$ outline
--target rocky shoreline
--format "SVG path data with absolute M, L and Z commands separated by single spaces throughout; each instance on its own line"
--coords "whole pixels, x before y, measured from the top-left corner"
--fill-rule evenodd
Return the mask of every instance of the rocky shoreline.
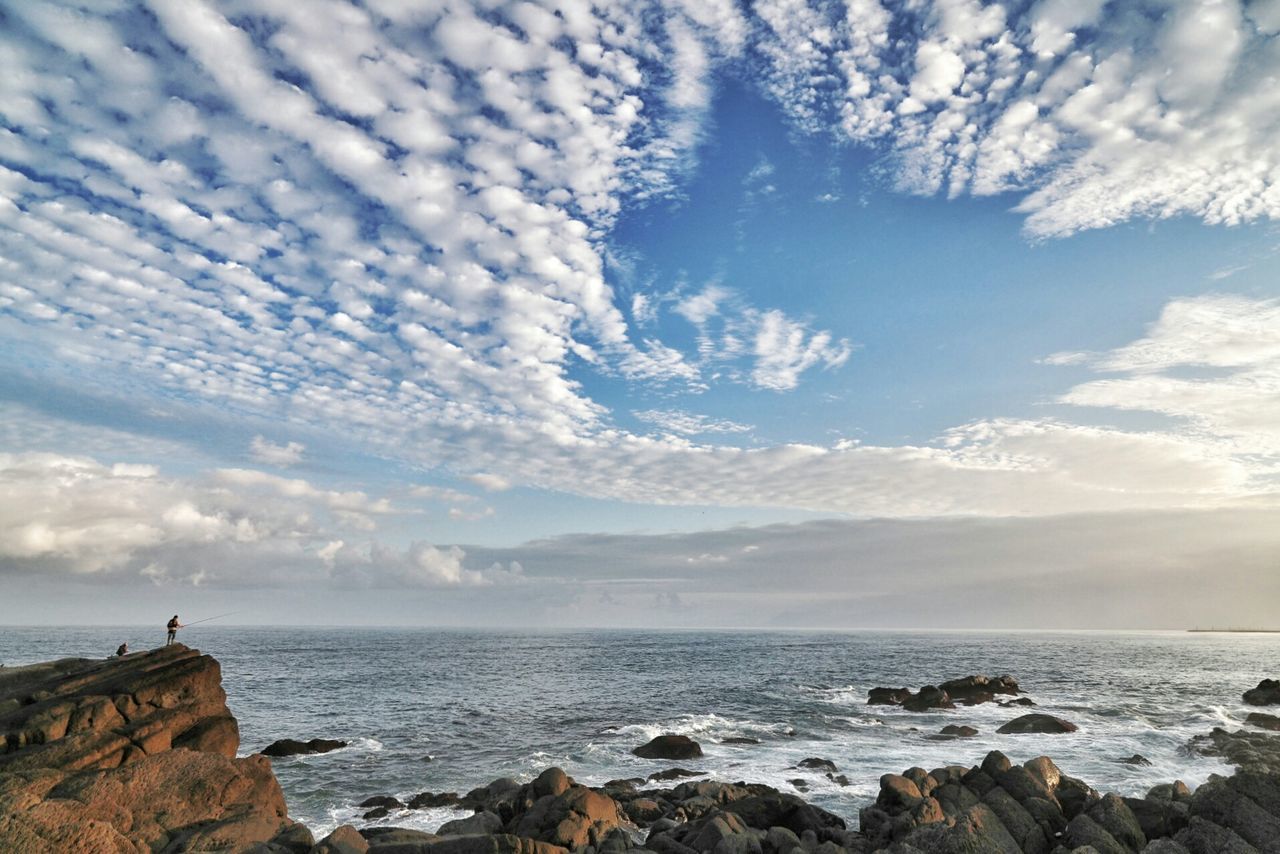
M 405 803 L 390 795 L 373 795 L 362 803 L 368 820 L 426 807 L 455 806 L 460 816 L 432 833 L 393 827 L 341 827 L 317 842 L 308 828 L 290 819 L 269 759 L 260 754 L 238 759 L 239 729 L 227 706 L 217 661 L 181 644 L 104 661 L 69 659 L 0 671 L 0 851 L 172 852 L 197 851 L 416 854 L 884 854 L 1180 854 L 1280 854 L 1280 737 L 1267 732 L 1214 730 L 1188 747 L 1206 755 L 1222 756 L 1240 768 L 1231 778 L 1215 777 L 1193 792 L 1178 781 L 1155 786 L 1142 799 L 1099 793 L 1042 756 L 1018 765 L 996 750 L 974 765 L 911 769 L 881 776 L 877 801 L 861 811 L 856 827 L 799 797 L 761 784 L 684 779 L 682 768 L 588 788 L 558 769 L 548 768 L 529 784 L 502 778 L 465 794 L 424 792 Z M 904 688 L 876 688 L 868 701 L 919 710 L 985 703 L 1032 706 L 1011 677 L 971 676 L 914 691 Z M 698 757 L 698 744 L 682 737 L 663 736 L 635 749 L 636 755 L 677 759 Z M 1071 732 L 1070 722 L 1031 713 L 1007 731 Z M 341 742 L 281 740 L 267 749 L 280 756 L 329 749 Z M 1245 698 L 1259 705 L 1280 702 L 1275 681 L 1265 680 Z M 847 783 L 827 761 L 814 756 L 800 765 Z M 1270 715 L 1260 714 L 1250 723 L 1269 730 Z

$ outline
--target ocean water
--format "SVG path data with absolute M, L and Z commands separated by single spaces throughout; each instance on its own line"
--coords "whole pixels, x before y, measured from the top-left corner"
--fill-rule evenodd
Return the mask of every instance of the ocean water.
M 321 835 L 342 822 L 432 828 L 459 815 L 447 809 L 395 813 L 376 822 L 362 822 L 357 804 L 370 795 L 452 791 L 462 793 L 504 775 L 526 780 L 554 764 L 587 785 L 649 774 L 676 764 L 730 781 L 762 782 L 793 792 L 796 778 L 808 783 L 803 796 L 855 823 L 858 810 L 875 799 L 880 775 L 914 766 L 973 765 L 994 748 L 1019 761 L 1047 754 L 1065 771 L 1104 791 L 1141 795 L 1152 784 L 1181 779 L 1194 786 L 1231 768 L 1188 751 L 1187 740 L 1216 726 L 1240 725 L 1248 711 L 1240 693 L 1279 670 L 1280 635 L 1187 633 L 909 632 L 808 633 L 804 632 L 482 631 L 399 629 L 234 627 L 210 624 L 183 630 L 181 640 L 220 659 L 229 705 L 240 722 L 243 753 L 252 753 L 279 738 L 341 738 L 351 746 L 328 754 L 274 760 L 292 815 Z M 995 728 L 1027 710 L 986 705 L 920 714 L 865 703 L 872 686 L 918 686 L 976 673 L 1014 675 L 1041 711 L 1067 718 L 1081 728 L 1070 735 L 997 736 Z M 0 662 L 13 665 L 66 656 L 105 657 L 126 639 L 134 650 L 163 643 L 163 629 L 0 627 Z M 639 759 L 630 750 L 662 732 L 686 733 L 701 743 L 705 758 L 678 763 Z M 851 782 L 847 787 L 794 766 L 807 757 L 830 759 Z M 980 736 L 942 742 L 929 738 L 947 723 L 975 725 Z M 1139 752 L 1151 766 L 1132 766 L 1117 761 Z M 728 737 L 756 738 L 759 745 L 722 745 Z

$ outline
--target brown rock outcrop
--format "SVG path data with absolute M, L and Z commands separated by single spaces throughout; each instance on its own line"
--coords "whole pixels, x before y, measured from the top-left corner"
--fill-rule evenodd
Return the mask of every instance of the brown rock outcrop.
M 312 843 L 310 832 L 287 817 L 283 794 L 265 757 L 234 758 L 239 742 L 238 727 L 226 704 L 217 661 L 176 643 L 154 651 L 105 660 L 68 659 L 0 671 L 0 836 L 9 852 L 73 851 L 132 852 L 221 850 L 306 851 Z

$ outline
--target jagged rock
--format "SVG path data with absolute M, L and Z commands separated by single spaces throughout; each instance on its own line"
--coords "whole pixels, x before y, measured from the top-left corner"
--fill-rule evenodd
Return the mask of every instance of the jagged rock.
M 1186 803 L 1174 801 L 1170 798 L 1148 798 L 1124 798 L 1125 802 L 1136 818 L 1145 836 L 1149 839 L 1171 836 L 1187 825 L 1189 809 Z
M 1033 707 L 1037 704 L 1029 697 L 1018 697 L 1018 698 L 1006 701 L 998 701 L 997 704 L 1002 707 L 1018 707 L 1016 706 Z
M 1220 756 L 1241 769 L 1280 773 L 1280 736 L 1259 732 L 1238 731 L 1232 732 L 1215 727 L 1210 734 L 1193 738 L 1191 742 L 1192 749 L 1205 755 Z
M 570 783 L 568 787 L 556 794 L 541 795 L 528 810 L 511 821 L 506 829 L 518 836 L 542 841 L 566 848 L 574 849 L 597 844 L 609 831 L 623 823 L 625 819 L 617 804 L 612 798 L 582 786 Z
M 1280 705 L 1280 680 L 1270 679 L 1262 679 L 1256 687 L 1243 693 L 1243 701 L 1248 704 L 1261 706 L 1270 705 Z
M 699 744 L 685 735 L 665 734 L 656 737 L 647 743 L 632 750 L 632 753 L 643 758 L 656 759 L 668 759 L 681 760 L 701 757 L 703 753 Z
M 1074 724 L 1054 716 L 1041 713 L 1030 713 L 1016 718 L 997 729 L 998 734 L 1025 734 L 1029 733 L 1048 734 L 1057 734 L 1075 732 L 1079 728 Z
M 324 753 L 348 746 L 348 742 L 331 739 L 314 738 L 304 742 L 292 739 L 279 739 L 259 752 L 263 755 L 278 758 L 283 757 Z
M 1253 774 L 1234 777 L 1213 779 L 1198 788 L 1189 802 L 1189 811 L 1192 819 L 1201 818 L 1230 829 L 1248 843 L 1265 852 L 1280 851 L 1280 816 L 1269 812 L 1249 795 L 1255 793 L 1274 810 L 1280 806 L 1280 797 L 1276 793 L 1276 782 L 1269 777 Z
M 657 800 L 645 797 L 633 799 L 625 805 L 624 810 L 629 818 L 638 825 L 646 825 L 660 818 L 666 813 L 662 806 Z
M 0 738 L 7 750 L 0 757 L 0 837 L 9 851 L 62 851 L 133 852 L 144 850 L 200 850 L 218 846 L 237 850 L 281 841 L 276 850 L 311 846 L 310 833 L 287 818 L 282 792 L 265 757 L 235 758 L 239 730 L 227 707 L 217 661 L 183 645 L 175 644 L 157 650 L 104 660 L 69 659 L 0 671 Z
M 805 759 L 798 763 L 796 767 L 803 769 L 821 770 L 833 773 L 839 770 L 833 761 L 815 757 Z
M 905 839 L 906 844 L 924 852 L 944 852 L 948 854 L 1024 854 L 1022 849 L 989 806 L 979 803 L 957 817 L 953 825 L 934 823 L 917 829 Z
M 1192 854 L 1261 854 L 1258 849 L 1251 845 L 1230 829 L 1221 827 L 1198 816 L 1191 818 L 1189 825 L 1174 837 L 1174 841 L 1183 846 Z

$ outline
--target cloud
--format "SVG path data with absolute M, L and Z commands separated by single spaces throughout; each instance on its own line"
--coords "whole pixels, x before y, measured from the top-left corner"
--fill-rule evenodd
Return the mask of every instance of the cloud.
M 753 429 L 752 425 L 741 424 L 727 419 L 712 419 L 704 415 L 678 410 L 641 410 L 632 412 L 633 416 L 642 421 L 653 424 L 666 432 L 684 435 L 727 434 L 748 432 Z
M 496 474 L 483 472 L 467 476 L 467 480 L 487 491 L 494 492 L 500 492 L 505 491 L 511 488 L 511 484 L 509 480 L 502 476 Z
M 1087 357 L 1097 371 L 1123 375 L 1079 384 L 1060 397 L 1060 401 L 1073 405 L 1153 412 L 1184 420 L 1205 435 L 1230 443 L 1238 454 L 1259 454 L 1271 467 L 1277 466 L 1276 451 L 1280 446 L 1280 300 L 1263 300 L 1227 295 L 1211 295 L 1171 301 L 1143 338 L 1111 352 Z M 1208 376 L 1188 376 L 1182 371 L 1211 370 Z
M 1026 519 L 833 520 L 673 534 L 570 535 L 506 548 L 469 550 L 478 561 L 520 559 L 528 586 L 522 593 L 549 587 L 559 591 L 559 611 L 526 609 L 524 619 L 574 625 L 613 625 L 984 628 L 993 625 L 1034 628 L 1182 628 L 1211 625 L 1269 625 L 1269 605 L 1280 592 L 1272 558 L 1280 548 L 1280 517 L 1271 510 L 1141 512 Z M 685 606 L 675 618 L 663 608 L 673 595 Z M 576 597 L 593 605 L 585 614 L 574 613 L 569 603 Z M 1215 567 L 1212 583 L 1206 580 L 1205 567 Z M 610 602 L 600 603 L 601 590 L 607 590 Z M 572 589 L 556 579 L 574 579 Z
M 362 493 L 325 490 L 306 482 L 248 470 L 216 470 L 207 477 L 187 479 L 162 476 L 156 467 L 136 464 L 103 464 L 88 458 L 36 453 L 0 455 L 0 572 L 42 575 L 136 576 L 151 582 L 227 587 L 284 586 L 298 582 L 336 586 L 484 586 L 513 580 L 510 569 L 478 570 L 465 567 L 466 552 L 458 546 L 438 547 L 418 541 L 402 547 L 370 537 L 369 516 L 395 512 L 386 499 L 371 499 Z
M 1274 173 L 1280 162 L 1280 104 L 1268 82 L 1280 63 L 1270 5 L 1194 0 L 1172 3 L 1040 2 L 1021 12 L 971 0 L 939 0 L 889 9 L 875 0 L 828 4 L 770 0 L 756 5 L 762 21 L 758 43 L 762 87 L 805 133 L 831 133 L 879 146 L 891 156 L 895 185 L 908 192 L 986 195 L 1017 191 L 1028 233 L 1036 237 L 1062 236 L 1139 217 L 1197 216 L 1208 223 L 1233 224 L 1280 216 Z
M 291 441 L 281 445 L 274 444 L 259 435 L 254 437 L 251 443 L 250 450 L 251 454 L 256 461 L 280 467 L 285 467 L 295 465 L 301 462 L 305 448 L 303 444 Z

